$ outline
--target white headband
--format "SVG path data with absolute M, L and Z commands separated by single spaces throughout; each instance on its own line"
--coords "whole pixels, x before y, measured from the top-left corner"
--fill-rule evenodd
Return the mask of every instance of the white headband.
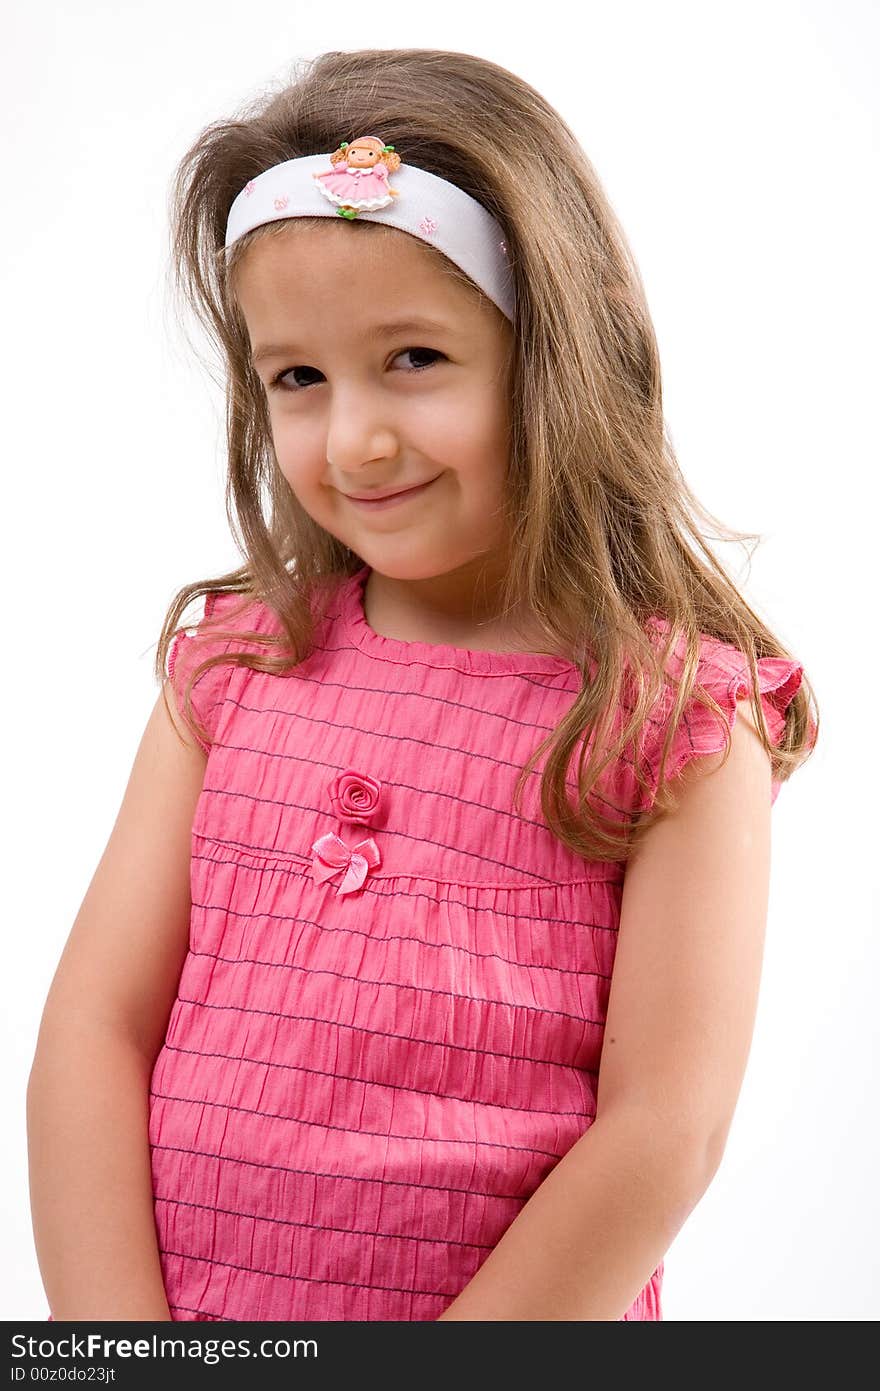
M 515 295 L 503 229 L 481 204 L 457 186 L 421 168 L 401 163 L 392 171 L 380 156 L 394 149 L 373 135 L 341 144 L 332 164 L 330 154 L 305 155 L 273 166 L 252 179 L 235 198 L 229 211 L 225 241 L 226 248 L 257 225 L 301 216 L 360 217 L 366 214 L 369 221 L 383 222 L 434 246 L 466 273 L 509 319 L 513 318 Z

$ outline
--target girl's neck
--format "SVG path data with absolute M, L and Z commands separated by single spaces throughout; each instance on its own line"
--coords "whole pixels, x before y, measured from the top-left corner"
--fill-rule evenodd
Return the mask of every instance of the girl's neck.
M 457 571 L 453 577 L 443 576 L 437 580 L 408 582 L 389 579 L 371 569 L 366 580 L 363 596 L 364 617 L 372 630 L 382 636 L 405 642 L 419 642 L 478 651 L 513 652 L 546 652 L 546 637 L 536 624 L 522 615 L 518 624 L 510 614 L 503 618 L 485 601 L 480 608 L 473 582 L 467 588 Z M 479 598 L 483 601 L 493 596 L 487 585 L 480 585 Z

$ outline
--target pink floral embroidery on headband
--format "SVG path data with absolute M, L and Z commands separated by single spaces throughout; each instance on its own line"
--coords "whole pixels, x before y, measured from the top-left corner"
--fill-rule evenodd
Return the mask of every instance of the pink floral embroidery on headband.
M 274 199 L 274 206 L 275 210 L 280 211 L 286 209 L 289 203 L 289 198 L 286 194 L 284 197 Z
M 246 196 L 250 196 L 254 189 L 256 185 L 254 180 L 252 180 L 247 183 L 245 187 L 244 192 Z
M 437 230 L 438 224 L 434 219 L 426 215 L 419 224 L 419 230 L 426 235 L 431 235 Z

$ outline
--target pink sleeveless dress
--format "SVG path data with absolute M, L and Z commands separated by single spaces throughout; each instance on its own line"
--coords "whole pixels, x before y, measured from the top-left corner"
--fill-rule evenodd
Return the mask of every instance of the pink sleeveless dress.
M 174 1320 L 435 1320 L 464 1288 L 541 1182 L 592 1123 L 625 867 L 575 857 L 545 829 L 538 799 L 539 771 L 530 776 L 521 816 L 512 807 L 513 784 L 526 757 L 569 707 L 580 683 L 575 665 L 549 655 L 476 651 L 386 638 L 367 626 L 362 601 L 369 566 L 339 581 L 312 655 L 285 678 L 220 664 L 196 685 L 193 698 L 211 733 L 205 777 L 192 826 L 191 939 L 162 1048 L 151 1077 L 149 1125 L 156 1225 L 167 1297 Z M 219 596 L 172 650 L 168 673 L 179 697 L 190 667 L 211 652 L 248 644 L 211 638 L 211 626 L 242 603 L 238 596 Z M 706 637 L 700 677 L 733 722 L 735 700 L 749 689 L 741 653 Z M 787 658 L 760 662 L 760 688 L 768 727 L 777 742 L 803 669 Z M 691 759 L 724 747 L 717 723 L 696 706 L 681 730 L 669 774 Z M 661 1320 L 661 1262 L 623 1319 Z M 269 609 L 253 603 L 236 626 L 281 631 Z M 650 769 L 663 732 L 659 721 L 646 730 L 645 767 Z M 632 768 L 621 767 L 614 787 L 625 791 Z

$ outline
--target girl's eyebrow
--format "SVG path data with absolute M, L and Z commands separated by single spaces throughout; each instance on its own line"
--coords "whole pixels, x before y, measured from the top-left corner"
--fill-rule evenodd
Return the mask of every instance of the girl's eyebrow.
M 422 317 L 396 321 L 373 326 L 365 333 L 365 338 L 369 342 L 398 335 L 402 333 L 426 331 L 434 333 L 455 333 L 456 330 L 452 324 Z M 285 356 L 300 349 L 293 343 L 286 344 L 267 344 L 255 348 L 251 356 L 252 363 L 257 363 L 275 356 Z

